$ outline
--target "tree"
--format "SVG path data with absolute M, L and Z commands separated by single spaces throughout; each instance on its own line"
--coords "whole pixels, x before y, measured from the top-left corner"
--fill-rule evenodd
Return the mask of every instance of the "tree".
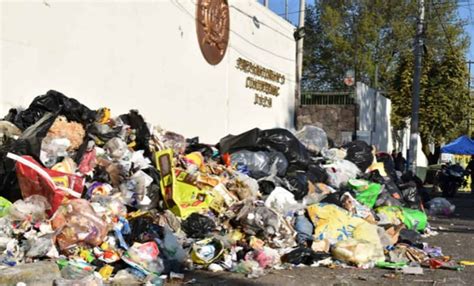
M 306 14 L 305 25 L 306 33 L 304 57 L 303 88 L 307 89 L 328 90 L 344 90 L 343 78 L 347 69 L 355 69 L 356 80 L 369 84 L 373 84 L 378 70 L 378 82 L 382 88 L 388 88 L 393 76 L 393 71 L 397 64 L 400 53 L 408 49 L 412 43 L 414 19 L 411 15 L 416 9 L 416 1 L 395 1 L 373 0 L 347 1 L 339 0 L 321 0 L 316 2 L 316 5 L 309 8 Z
M 425 41 L 421 82 L 419 117 L 420 115 L 419 128 L 424 154 L 430 156 L 429 145 L 434 143 L 436 150 L 442 144 L 466 133 L 468 127 L 469 95 L 466 82 L 468 76 L 466 61 L 464 56 L 468 41 L 463 29 L 463 23 L 457 18 L 455 6 L 449 5 L 439 6 L 432 2 L 432 5 L 428 7 L 427 22 L 424 35 Z M 406 127 L 404 123 L 409 119 L 411 112 L 411 90 L 412 86 L 411 75 L 413 68 L 413 54 L 407 53 L 400 61 L 395 75 L 391 85 L 392 89 L 389 94 L 392 101 L 392 125 L 395 130 L 400 130 Z

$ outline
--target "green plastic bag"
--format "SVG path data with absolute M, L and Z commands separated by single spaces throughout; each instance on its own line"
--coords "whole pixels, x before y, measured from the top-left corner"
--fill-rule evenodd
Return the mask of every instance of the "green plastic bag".
M 391 221 L 397 219 L 404 223 L 407 229 L 414 230 L 422 231 L 426 228 L 427 224 L 427 215 L 423 211 L 406 208 L 395 206 L 386 206 L 382 207 L 376 208 L 376 212 L 385 214 Z
M 378 261 L 380 262 L 376 262 L 375 266 L 379 268 L 386 269 L 398 269 L 403 267 L 407 265 L 407 263 L 405 262 L 394 262 Z
M 427 224 L 427 216 L 423 211 L 406 208 L 402 208 L 403 214 L 403 223 L 408 227 L 406 228 L 413 230 L 416 226 L 416 230 L 421 231 L 422 231 L 426 228 Z
M 382 186 L 379 184 L 370 182 L 365 180 L 351 179 L 348 183 L 356 192 L 356 200 L 368 207 L 373 208 L 382 190 Z
M 12 204 L 11 202 L 4 198 L 0 196 L 0 217 L 7 215 L 8 211 L 8 210 Z

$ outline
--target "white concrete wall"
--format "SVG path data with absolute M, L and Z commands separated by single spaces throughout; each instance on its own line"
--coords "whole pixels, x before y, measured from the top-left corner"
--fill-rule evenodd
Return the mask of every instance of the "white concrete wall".
M 238 133 L 254 127 L 264 128 L 293 126 L 295 62 L 295 43 L 292 35 L 295 27 L 253 0 L 230 0 L 230 41 L 226 55 L 220 64 L 213 66 L 209 65 L 202 56 L 197 40 L 195 22 L 195 0 L 95 1 L 31 0 L 26 2 L 14 1 L 1 1 L 0 118 L 12 107 L 28 105 L 35 96 L 43 94 L 50 89 L 54 89 L 78 100 L 93 109 L 105 106 L 112 108 L 113 114 L 118 115 L 132 109 L 138 109 L 148 121 L 189 137 L 199 135 L 202 141 L 213 143 L 228 133 Z M 286 75 L 286 82 L 281 88 L 279 97 L 273 99 L 273 107 L 268 109 L 254 104 L 254 91 L 245 88 L 246 75 L 234 66 L 240 57 Z M 253 16 L 260 20 L 259 28 L 254 23 Z

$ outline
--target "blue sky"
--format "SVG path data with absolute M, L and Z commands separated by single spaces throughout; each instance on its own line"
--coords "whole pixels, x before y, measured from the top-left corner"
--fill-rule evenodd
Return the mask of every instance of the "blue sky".
M 468 23 L 466 27 L 466 31 L 471 38 L 471 45 L 467 52 L 466 57 L 467 60 L 474 60 L 474 0 L 463 0 L 458 10 L 460 18 L 467 20 Z M 298 22 L 299 10 L 299 0 L 288 0 L 288 5 L 289 19 L 295 26 Z M 270 5 L 270 9 L 277 14 L 281 14 L 284 18 L 285 8 L 285 0 L 268 0 Z M 306 0 L 306 4 L 314 5 L 315 0 Z M 263 0 L 257 0 L 261 3 L 263 3 Z

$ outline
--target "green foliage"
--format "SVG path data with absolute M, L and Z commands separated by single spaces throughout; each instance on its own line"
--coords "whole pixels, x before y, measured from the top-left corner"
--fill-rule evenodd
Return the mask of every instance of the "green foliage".
M 418 11 L 416 0 L 387 1 L 383 0 L 318 0 L 315 6 L 309 7 L 305 21 L 306 32 L 304 50 L 303 88 L 314 90 L 347 90 L 343 82 L 345 72 L 349 69 L 355 69 L 357 80 L 374 87 L 376 75 L 379 88 L 386 91 L 392 102 L 392 126 L 397 130 L 404 129 L 411 114 L 412 85 L 414 68 L 413 45 Z M 424 49 L 420 93 L 419 128 L 423 143 L 434 143 L 438 145 L 466 133 L 470 99 L 467 87 L 468 73 L 464 56 L 469 40 L 464 30 L 465 23 L 458 18 L 456 2 L 432 0 L 425 3 Z

